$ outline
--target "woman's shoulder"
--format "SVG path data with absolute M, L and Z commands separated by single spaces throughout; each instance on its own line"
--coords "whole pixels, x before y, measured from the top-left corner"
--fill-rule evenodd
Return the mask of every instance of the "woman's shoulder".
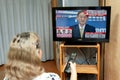
M 60 79 L 59 75 L 55 73 L 50 72 L 48 73 L 43 73 L 32 80 L 60 80 Z

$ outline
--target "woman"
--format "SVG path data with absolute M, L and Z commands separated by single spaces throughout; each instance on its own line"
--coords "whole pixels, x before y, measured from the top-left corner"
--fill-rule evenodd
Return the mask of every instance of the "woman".
M 42 52 L 40 46 L 40 40 L 37 34 L 30 32 L 24 32 L 20 34 L 17 34 L 13 39 L 10 44 L 10 46 L 8 54 L 8 60 L 6 66 L 6 74 L 4 80 L 60 80 L 60 78 L 57 74 L 53 73 L 47 73 L 45 72 L 43 67 L 42 66 L 40 61 L 42 54 Z M 71 65 L 71 70 L 74 70 L 76 64 L 70 63 Z M 73 77 L 77 77 L 75 76 L 74 75 L 76 74 L 75 72 L 73 76 Z

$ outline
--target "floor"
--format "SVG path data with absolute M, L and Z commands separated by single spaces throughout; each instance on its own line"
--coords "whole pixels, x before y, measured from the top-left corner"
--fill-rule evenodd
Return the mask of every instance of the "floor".
M 0 65 L 0 80 L 3 80 L 4 76 L 4 71 L 5 73 L 4 69 L 4 65 Z
M 56 63 L 54 60 L 52 60 L 48 61 L 42 62 L 43 67 L 44 67 L 46 72 L 53 72 L 58 74 L 59 76 L 59 72 L 57 68 Z M 0 80 L 3 80 L 4 73 L 3 75 L 4 69 L 4 65 L 0 65 Z
M 57 68 L 56 63 L 55 61 L 45 61 L 47 62 L 42 62 L 43 67 L 44 67 L 46 72 L 54 72 L 58 74 L 59 74 L 59 72 Z

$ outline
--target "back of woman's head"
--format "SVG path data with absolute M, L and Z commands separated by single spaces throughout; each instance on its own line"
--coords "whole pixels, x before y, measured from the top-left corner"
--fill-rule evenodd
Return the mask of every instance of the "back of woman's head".
M 30 32 L 24 32 L 20 34 L 17 34 L 13 39 L 10 44 L 10 46 L 8 54 L 8 61 L 6 65 L 6 77 L 10 79 L 8 80 L 26 80 L 30 79 L 29 80 L 33 78 L 38 75 L 40 75 L 43 71 L 43 69 L 40 64 L 40 58 L 38 56 L 38 52 L 40 49 L 40 43 L 39 43 L 40 41 L 38 35 L 34 33 Z

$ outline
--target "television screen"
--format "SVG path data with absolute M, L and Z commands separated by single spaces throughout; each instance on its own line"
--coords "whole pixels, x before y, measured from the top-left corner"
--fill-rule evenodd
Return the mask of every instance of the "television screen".
M 95 7 L 53 7 L 52 10 L 53 27 L 53 40 L 56 41 L 70 41 L 87 42 L 109 42 L 110 30 L 110 18 L 111 8 L 110 6 L 100 7 L 96 6 L 98 7 L 93 6 Z

